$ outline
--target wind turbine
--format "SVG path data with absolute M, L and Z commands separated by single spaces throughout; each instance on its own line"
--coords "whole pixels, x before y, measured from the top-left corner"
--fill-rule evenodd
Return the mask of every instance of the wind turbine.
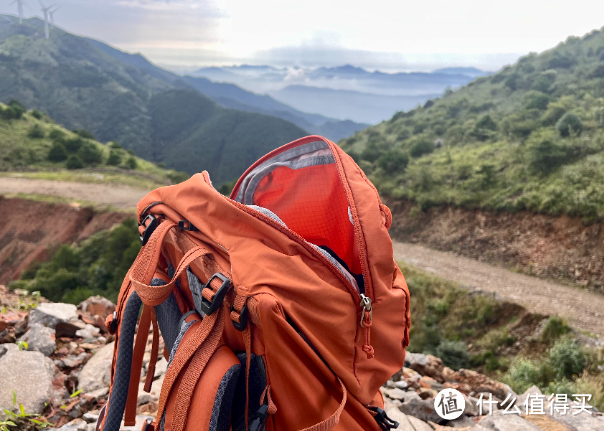
M 11 5 L 16 4 L 18 5 L 19 20 L 19 24 L 22 24 L 23 14 L 23 7 L 25 3 L 24 0 L 14 0 L 11 4 Z
M 41 0 L 38 0 L 39 3 L 41 7 L 41 9 L 44 14 L 45 29 L 45 33 L 46 39 L 49 39 L 49 12 L 54 5 L 48 6 L 50 7 L 45 7 Z
M 48 12 L 50 18 L 50 22 L 54 27 L 54 13 L 60 9 L 62 7 L 60 6 L 59 6 L 54 9 L 49 9 Z

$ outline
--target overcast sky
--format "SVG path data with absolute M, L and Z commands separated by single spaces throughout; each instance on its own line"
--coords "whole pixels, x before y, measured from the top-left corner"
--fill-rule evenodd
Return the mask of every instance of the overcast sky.
M 382 0 L 357 1 L 351 0 L 42 0 L 47 4 L 62 5 L 55 17 L 55 23 L 66 30 L 98 39 L 130 52 L 140 52 L 156 63 L 176 69 L 192 68 L 211 65 L 250 64 L 270 64 L 280 66 L 333 66 L 349 63 L 370 69 L 395 70 L 428 70 L 449 66 L 474 66 L 488 70 L 496 70 L 529 52 L 539 52 L 552 47 L 570 35 L 580 36 L 604 25 L 604 2 L 596 0 L 508 0 L 504 2 L 491 2 L 483 0 L 424 0 L 420 1 Z M 26 0 L 29 6 L 25 11 L 26 16 L 40 15 L 38 0 Z M 0 0 L 0 12 L 16 13 L 16 5 L 10 6 L 11 0 Z

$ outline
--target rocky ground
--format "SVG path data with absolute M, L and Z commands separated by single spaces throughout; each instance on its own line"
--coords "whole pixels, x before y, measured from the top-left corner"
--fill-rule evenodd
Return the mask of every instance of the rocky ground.
M 20 291 L 12 292 L 0 285 L 0 408 L 7 410 L 0 413 L 0 429 L 17 430 L 58 429 L 65 431 L 92 431 L 100 410 L 106 401 L 110 379 L 113 348 L 113 337 L 107 334 L 104 324 L 105 316 L 113 312 L 116 307 L 103 297 L 91 297 L 77 306 L 68 304 L 52 303 Z M 547 400 L 535 386 L 522 395 L 515 394 L 508 386 L 470 370 L 454 371 L 444 366 L 441 360 L 430 355 L 408 354 L 405 368 L 392 377 L 383 388 L 386 410 L 391 418 L 399 422 L 398 430 L 413 431 L 441 431 L 453 428 L 475 431 L 493 430 L 498 431 L 594 431 L 604 429 L 604 417 L 593 409 L 573 415 L 578 404 L 571 400 L 566 415 L 553 409 L 550 415 Z M 155 368 L 154 382 L 150 394 L 139 389 L 137 426 L 133 429 L 139 429 L 142 422 L 156 413 L 158 397 L 167 367 L 166 359 L 160 358 Z M 437 413 L 434 402 L 438 392 L 444 389 L 455 389 L 463 394 L 466 406 L 461 417 L 452 421 L 443 420 Z M 544 414 L 531 414 L 536 410 L 527 410 L 526 400 L 545 398 Z M 150 357 L 151 342 L 150 337 L 141 378 L 143 382 Z M 520 414 L 507 414 L 505 408 L 514 412 L 512 405 L 514 397 Z M 493 403 L 480 406 L 480 396 Z

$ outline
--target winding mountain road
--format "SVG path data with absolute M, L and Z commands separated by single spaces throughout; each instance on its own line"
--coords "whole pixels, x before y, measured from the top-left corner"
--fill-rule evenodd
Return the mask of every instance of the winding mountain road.
M 536 313 L 551 315 L 556 314 L 568 320 L 570 324 L 576 328 L 604 337 L 604 296 L 578 288 L 567 286 L 550 281 L 512 272 L 503 268 L 494 266 L 450 253 L 438 251 L 419 245 L 394 241 L 394 255 L 396 260 L 402 261 L 471 289 L 494 293 L 498 299 L 517 303 Z M 148 191 L 127 186 L 111 184 L 89 184 L 7 177 L 0 177 L 0 194 L 33 194 L 46 195 L 98 203 L 120 209 L 135 209 L 137 203 Z

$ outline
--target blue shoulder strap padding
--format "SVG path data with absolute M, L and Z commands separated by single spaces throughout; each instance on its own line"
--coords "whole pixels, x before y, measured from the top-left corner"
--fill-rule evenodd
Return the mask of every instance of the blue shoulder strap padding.
M 106 419 L 103 431 L 119 431 L 127 401 L 131 370 L 134 337 L 140 309 L 142 302 L 137 293 L 133 292 L 130 296 L 124 308 L 124 311 L 121 317 L 121 327 L 119 335 L 119 346 L 118 355 L 115 368 L 114 380 L 109 399 L 108 410 L 106 413 Z

